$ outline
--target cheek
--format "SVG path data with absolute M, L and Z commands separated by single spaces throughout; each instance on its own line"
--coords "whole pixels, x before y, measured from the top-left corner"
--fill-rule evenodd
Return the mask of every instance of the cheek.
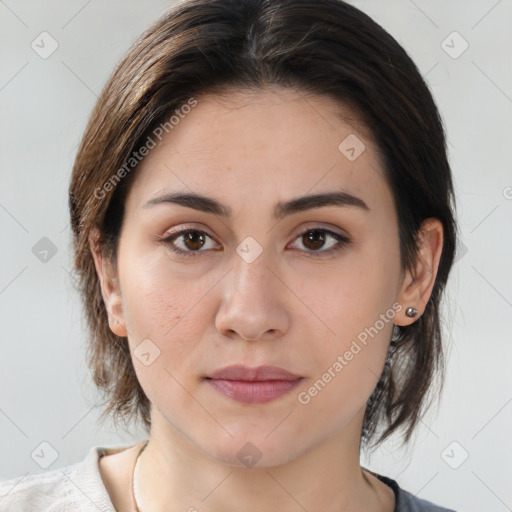
M 367 245 L 367 250 L 354 252 L 341 259 L 339 264 L 302 280 L 300 295 L 311 309 L 329 328 L 331 338 L 339 341 L 342 345 L 348 339 L 356 337 L 359 333 L 372 326 L 380 319 L 382 314 L 387 314 L 385 330 L 389 332 L 392 327 L 392 307 L 397 297 L 400 268 L 393 249 Z
M 128 330 L 149 337 L 153 336 L 163 341 L 162 337 L 174 330 L 194 308 L 204 293 L 204 284 L 198 280 L 192 280 L 177 272 L 169 258 L 163 250 L 152 248 L 145 248 L 137 243 L 131 251 L 125 250 L 119 261 L 119 271 L 122 288 L 123 311 L 127 324 Z M 130 245 L 128 239 L 125 249 Z M 140 246 L 138 251 L 136 245 Z
M 309 377 L 298 392 L 298 402 L 304 407 L 308 417 L 329 417 L 323 428 L 336 430 L 343 427 L 365 405 L 376 385 L 382 372 L 388 351 L 392 328 L 394 311 L 390 302 L 381 297 L 381 301 L 354 294 L 341 298 L 334 293 L 332 307 L 323 310 L 325 323 L 336 333 L 322 339 L 317 336 L 311 339 L 311 344 L 306 348 L 314 365 Z
M 161 254 L 150 253 L 135 255 L 120 261 L 119 269 L 122 288 L 123 311 L 132 350 L 144 339 L 152 340 L 160 351 L 159 363 L 172 372 L 183 372 L 193 365 L 192 359 L 197 352 L 195 348 L 199 344 L 211 315 L 208 309 L 207 293 L 214 283 L 210 283 L 211 279 L 205 278 L 192 280 L 186 276 L 180 276 L 173 267 L 166 255 L 157 250 Z
M 126 323 L 133 362 L 138 381 L 151 402 L 160 410 L 182 411 L 190 407 L 190 397 L 183 387 L 193 394 L 202 370 L 207 367 L 200 345 L 210 321 L 212 304 L 207 294 L 214 284 L 209 277 L 192 281 L 176 273 L 166 256 L 156 257 L 150 253 L 135 255 L 133 251 L 130 258 L 125 258 L 119 265 L 119 274 L 122 285 L 123 311 Z M 149 364 L 137 354 L 151 352 Z
M 308 380 L 307 386 L 314 385 L 314 389 L 306 389 L 307 399 L 322 394 L 322 398 L 316 401 L 343 414 L 340 408 L 346 411 L 345 407 L 356 410 L 367 400 L 378 380 L 386 358 L 394 322 L 395 306 L 400 269 L 397 250 L 381 242 L 369 244 L 363 249 L 347 255 L 338 265 L 316 279 L 308 278 L 303 281 L 300 295 L 329 329 L 322 329 L 327 335 L 311 337 L 309 350 L 315 363 L 315 376 Z M 310 331 L 314 332 L 312 325 L 319 320 L 311 315 L 304 315 L 303 321 L 310 324 Z
M 128 268 L 126 273 L 121 278 L 123 286 L 123 311 L 129 332 L 161 341 L 162 336 L 181 321 L 186 311 L 186 303 L 185 299 L 187 295 L 183 287 L 175 285 L 169 277 L 165 278 L 159 271 L 157 267 L 149 267 L 138 266 L 138 270 L 134 265 L 133 269 Z M 146 269 L 141 272 L 141 268 Z

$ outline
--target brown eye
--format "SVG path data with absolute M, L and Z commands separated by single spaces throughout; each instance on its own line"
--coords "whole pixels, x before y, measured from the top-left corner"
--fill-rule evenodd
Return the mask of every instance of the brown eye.
M 206 240 L 204 233 L 197 231 L 190 231 L 183 234 L 183 242 L 188 249 L 193 251 L 201 249 L 204 245 Z
M 210 250 L 218 250 L 219 246 L 214 241 L 208 234 L 202 231 L 190 229 L 185 229 L 161 240 L 169 249 L 183 257 L 191 257 L 198 256 Z
M 298 236 L 295 243 L 297 248 L 302 250 L 311 256 L 318 256 L 327 255 L 341 249 L 350 243 L 350 241 L 347 237 L 329 230 L 320 228 L 318 229 L 310 229 L 305 231 Z
M 312 250 L 317 250 L 323 247 L 325 243 L 325 238 L 326 238 L 324 233 L 318 230 L 314 230 L 306 232 L 302 236 L 302 240 L 305 247 Z

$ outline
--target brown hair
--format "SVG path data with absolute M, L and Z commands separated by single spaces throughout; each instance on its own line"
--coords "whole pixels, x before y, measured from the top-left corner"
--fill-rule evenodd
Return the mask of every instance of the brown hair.
M 361 11 L 339 0 L 190 0 L 179 3 L 140 37 L 114 71 L 101 94 L 91 116 L 76 157 L 69 192 L 69 200 L 76 266 L 90 334 L 88 357 L 94 381 L 104 395 L 105 414 L 127 421 L 134 415 L 142 419 L 147 430 L 150 425 L 150 404 L 136 377 L 126 339 L 111 333 L 88 240 L 91 229 L 98 228 L 103 252 L 115 262 L 117 243 L 123 218 L 124 199 L 135 171 L 126 165 L 155 129 L 194 97 L 232 87 L 256 90 L 273 85 L 329 96 L 354 109 L 371 132 L 384 159 L 385 175 L 394 197 L 398 216 L 402 267 L 411 268 L 417 253 L 417 235 L 422 221 L 431 216 L 440 220 L 444 228 L 443 250 L 434 288 L 424 313 L 414 324 L 402 328 L 392 340 L 384 371 L 366 407 L 361 442 L 377 445 L 398 428 L 403 428 L 406 442 L 430 401 L 428 396 L 437 375 L 442 378 L 444 368 L 440 326 L 439 302 L 454 258 L 455 242 L 454 199 L 443 126 L 432 97 L 415 64 L 391 35 Z M 378 426 L 385 426 L 376 440 Z

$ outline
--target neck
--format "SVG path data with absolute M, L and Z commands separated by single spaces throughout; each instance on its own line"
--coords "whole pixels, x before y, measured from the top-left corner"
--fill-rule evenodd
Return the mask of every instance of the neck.
M 323 444 L 313 448 L 292 460 L 281 464 L 264 467 L 247 467 L 219 462 L 170 426 L 160 415 L 153 410 L 151 431 L 148 444 L 140 457 L 137 480 L 141 512 L 168 510 L 171 505 L 174 510 L 219 512 L 229 510 L 278 510 L 282 512 L 295 512 L 299 509 L 333 512 L 372 510 L 376 511 L 393 510 L 389 502 L 391 490 L 386 494 L 378 485 L 386 487 L 361 469 L 359 461 L 359 440 L 360 430 L 357 424 L 349 426 Z

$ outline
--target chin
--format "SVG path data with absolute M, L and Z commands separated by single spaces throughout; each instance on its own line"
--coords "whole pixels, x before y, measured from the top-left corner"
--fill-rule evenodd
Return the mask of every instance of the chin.
M 232 438 L 227 439 L 202 447 L 214 461 L 230 466 L 240 468 L 270 468 L 283 465 L 300 456 L 302 452 L 306 451 L 306 443 L 302 440 L 295 439 L 291 436 L 283 436 L 276 433 L 268 435 L 272 428 L 263 430 L 259 433 L 244 434 L 240 432 Z

